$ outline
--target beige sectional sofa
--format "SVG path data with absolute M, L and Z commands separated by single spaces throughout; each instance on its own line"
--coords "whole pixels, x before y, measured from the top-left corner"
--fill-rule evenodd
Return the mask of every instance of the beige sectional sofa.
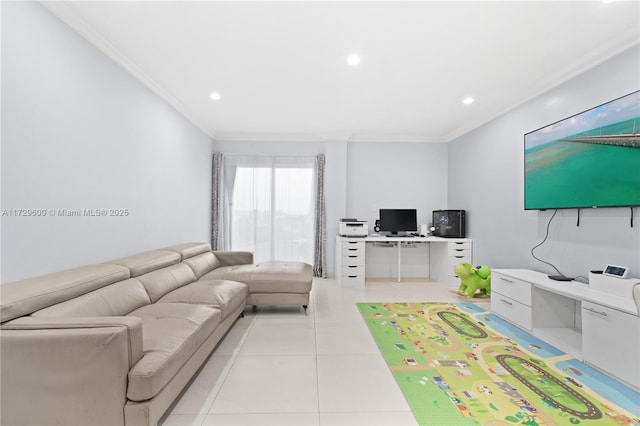
M 1 388 L 0 425 L 154 425 L 160 418 L 248 305 L 303 305 L 306 313 L 313 275 L 310 265 L 297 262 L 269 262 L 254 265 L 251 252 L 212 251 L 207 243 L 189 243 L 146 252 L 100 264 L 91 265 L 6 284 L 0 285 L 0 384 Z

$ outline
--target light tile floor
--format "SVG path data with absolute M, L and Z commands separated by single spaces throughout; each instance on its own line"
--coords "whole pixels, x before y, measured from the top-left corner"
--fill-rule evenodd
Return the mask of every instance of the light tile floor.
M 164 426 L 193 425 L 417 425 L 415 419 L 356 307 L 356 302 L 430 301 L 434 302 L 467 301 L 436 281 L 406 280 L 401 283 L 384 280 L 368 280 L 363 289 L 340 288 L 333 279 L 314 279 L 309 315 L 305 316 L 301 308 L 279 307 L 263 307 L 254 312 L 250 306 L 214 351 L 209 359 L 161 422 Z M 478 304 L 489 311 L 489 304 L 485 301 Z

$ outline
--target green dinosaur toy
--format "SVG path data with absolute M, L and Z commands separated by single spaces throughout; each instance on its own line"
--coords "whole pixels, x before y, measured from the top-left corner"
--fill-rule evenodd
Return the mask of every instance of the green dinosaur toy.
M 461 280 L 461 284 L 458 291 L 465 294 L 469 297 L 475 297 L 476 293 L 490 295 L 491 289 L 491 270 L 487 265 L 482 265 L 477 268 L 468 263 L 460 263 L 454 267 L 454 272 Z

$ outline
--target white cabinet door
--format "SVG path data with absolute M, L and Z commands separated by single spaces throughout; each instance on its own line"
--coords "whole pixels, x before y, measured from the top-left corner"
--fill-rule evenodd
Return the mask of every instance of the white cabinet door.
M 583 358 L 585 362 L 606 372 L 640 389 L 640 317 L 619 311 L 590 302 L 582 301 L 582 308 Z

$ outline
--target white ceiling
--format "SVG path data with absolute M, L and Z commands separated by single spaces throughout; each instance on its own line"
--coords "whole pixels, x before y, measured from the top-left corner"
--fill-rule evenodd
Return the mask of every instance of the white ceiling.
M 324 140 L 448 142 L 640 41 L 640 1 L 533 1 L 425 1 L 349 2 L 343 1 L 253 2 L 183 1 L 101 2 L 67 1 L 42 4 L 137 77 L 213 138 L 221 140 Z M 362 58 L 356 68 L 345 63 L 348 55 L 354 53 Z M 463 105 L 461 100 L 469 95 L 477 99 L 472 105 Z M 222 95 L 218 102 L 208 98 L 212 90 Z

